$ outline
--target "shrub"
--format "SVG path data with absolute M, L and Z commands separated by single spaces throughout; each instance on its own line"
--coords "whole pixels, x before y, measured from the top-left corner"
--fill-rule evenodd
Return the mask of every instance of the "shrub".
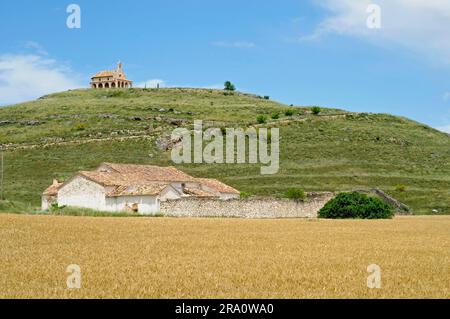
M 86 125 L 83 123 L 77 123 L 74 128 L 75 128 L 76 131 L 84 131 L 86 129 Z
M 290 110 L 286 110 L 285 113 L 286 116 L 292 116 L 294 113 L 294 111 L 289 109 Z
M 370 197 L 364 194 L 356 192 L 349 193 L 341 193 L 331 200 L 318 212 L 318 218 L 339 219 L 355 218 L 368 219 L 385 219 L 392 218 L 394 214 L 393 208 L 377 197 Z
M 248 199 L 250 196 L 250 194 L 246 192 L 241 192 L 240 194 L 240 198 L 243 199 Z
M 279 113 L 272 113 L 271 118 L 274 119 L 279 119 Z
M 267 117 L 263 115 L 259 115 L 257 118 L 257 122 L 258 124 L 262 124 L 266 123 L 267 119 Z
M 316 115 L 320 114 L 321 112 L 321 108 L 317 106 L 313 107 L 312 106 L 312 110 L 311 108 L 313 114 Z
M 224 84 L 224 90 L 229 91 L 235 91 L 235 88 L 234 83 L 233 85 L 231 81 L 226 81 Z
M 264 96 L 265 101 L 266 100 L 270 100 L 270 96 Z
M 405 192 L 406 190 L 406 186 L 402 184 L 397 185 L 395 186 L 395 190 L 399 192 Z
M 294 188 L 287 190 L 284 195 L 284 197 L 295 201 L 298 202 L 302 202 L 304 201 L 306 197 L 304 191 L 300 189 Z

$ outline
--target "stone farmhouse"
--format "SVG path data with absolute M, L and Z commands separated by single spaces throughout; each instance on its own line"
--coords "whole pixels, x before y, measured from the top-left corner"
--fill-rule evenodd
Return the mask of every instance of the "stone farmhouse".
M 123 70 L 123 66 L 121 62 L 118 62 L 117 70 L 113 71 L 101 71 L 94 75 L 91 79 L 91 88 L 99 89 L 106 88 L 131 88 L 133 84 L 133 81 L 127 79 L 125 74 Z
M 46 210 L 53 204 L 112 212 L 133 212 L 145 215 L 160 212 L 160 204 L 169 200 L 194 199 L 208 199 L 221 200 L 238 199 L 240 195 L 239 191 L 215 179 L 195 178 L 173 167 L 163 167 L 144 165 L 102 163 L 95 171 L 81 171 L 64 183 L 55 180 L 42 194 L 42 209 Z

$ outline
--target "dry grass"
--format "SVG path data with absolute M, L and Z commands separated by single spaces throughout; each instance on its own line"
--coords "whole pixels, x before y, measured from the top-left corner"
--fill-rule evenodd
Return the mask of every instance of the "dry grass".
M 0 297 L 25 298 L 84 298 L 88 297 L 99 298 L 212 298 L 392 298 L 448 298 L 450 294 L 450 217 L 405 217 L 383 221 L 273 220 L 130 218 L 106 218 L 0 215 Z M 82 289 L 75 291 L 66 290 L 66 267 L 70 264 L 79 264 L 82 270 Z M 367 266 L 374 262 L 382 267 L 382 290 L 371 290 L 366 287 Z

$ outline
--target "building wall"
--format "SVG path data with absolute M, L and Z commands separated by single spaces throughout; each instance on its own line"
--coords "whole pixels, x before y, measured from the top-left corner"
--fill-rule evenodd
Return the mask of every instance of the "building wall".
M 138 212 L 137 213 L 145 215 L 156 213 L 160 211 L 160 202 L 168 200 L 172 200 L 179 199 L 180 197 L 176 190 L 171 187 L 167 187 L 162 191 L 160 195 L 156 196 L 145 195 L 141 196 L 132 196 L 110 197 L 106 197 L 106 211 L 117 212 L 123 212 L 128 211 L 132 208 L 133 204 L 137 204 L 138 208 Z
M 199 185 L 199 186 L 201 189 L 214 194 L 220 198 L 222 200 L 238 199 L 240 198 L 240 194 L 228 193 L 220 192 L 204 184 Z
M 58 193 L 58 205 L 93 209 L 93 210 L 113 212 L 126 212 L 131 210 L 133 204 L 137 204 L 138 208 L 138 213 L 143 214 L 151 214 L 159 211 L 159 201 L 172 200 L 180 198 L 179 194 L 175 189 L 170 186 L 163 190 L 159 196 L 149 196 L 151 195 L 135 196 L 105 197 L 113 189 L 110 187 L 104 187 L 81 176 L 77 176 L 60 189 Z M 42 197 L 42 205 L 43 209 L 48 209 L 50 202 L 46 197 Z
M 178 200 L 172 200 L 160 203 L 160 212 L 167 216 L 186 217 L 230 217 L 253 218 L 313 218 L 317 217 L 318 212 L 328 201 L 334 197 L 334 193 L 316 193 L 308 195 L 307 201 L 298 203 L 289 200 L 275 199 L 250 199 L 246 200 L 234 199 L 230 200 L 185 198 Z
M 181 197 L 180 193 L 174 188 L 170 186 L 164 189 L 159 196 L 160 200 L 163 201 L 171 200 L 180 199 Z
M 104 187 L 80 176 L 76 176 L 67 184 L 62 187 L 58 192 L 58 206 L 70 206 L 74 207 L 87 208 L 96 210 L 105 211 L 106 210 L 105 199 L 105 195 L 106 191 Z
M 57 200 L 56 196 L 51 196 L 43 195 L 41 199 L 41 209 L 44 210 L 48 210 L 52 204 L 56 203 L 57 201 Z
M 239 194 L 223 193 L 219 193 L 220 199 L 223 200 L 239 199 L 240 197 L 240 195 Z
M 138 214 L 148 215 L 154 213 L 159 212 L 159 199 L 155 196 L 132 196 L 110 197 L 106 198 L 106 211 L 115 212 L 124 212 L 129 211 L 133 204 L 137 204 L 138 208 Z
M 181 193 L 183 192 L 183 183 L 186 188 L 200 188 L 200 183 L 192 182 L 183 182 L 185 183 L 179 182 L 172 182 L 171 185 L 173 187 L 178 191 Z

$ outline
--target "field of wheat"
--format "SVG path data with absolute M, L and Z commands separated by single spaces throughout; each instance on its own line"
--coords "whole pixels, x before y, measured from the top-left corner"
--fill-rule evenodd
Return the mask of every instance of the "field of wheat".
M 371 221 L 285 220 L 199 219 L 138 218 L 110 218 L 31 216 L 0 214 L 0 298 L 393 298 L 450 298 L 450 217 L 400 217 L 393 220 Z M 69 264 L 79 265 L 81 270 L 81 289 L 69 290 L 65 281 L 69 275 L 66 271 Z M 381 289 L 368 289 L 367 284 L 367 266 L 375 263 L 381 267 Z

